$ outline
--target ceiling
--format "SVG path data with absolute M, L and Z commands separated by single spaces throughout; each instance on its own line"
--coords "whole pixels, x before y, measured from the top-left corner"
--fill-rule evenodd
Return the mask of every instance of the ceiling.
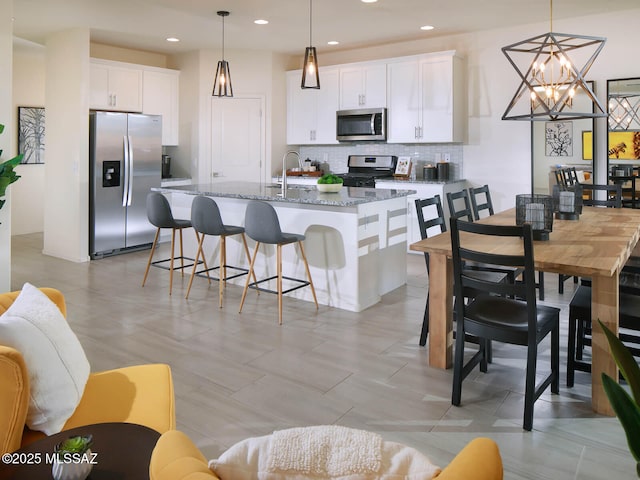
M 309 42 L 309 2 L 305 0 L 14 0 L 14 36 L 43 45 L 48 34 L 69 28 L 89 27 L 94 42 L 167 54 L 220 47 L 222 35 L 221 18 L 216 15 L 217 10 L 229 10 L 230 16 L 225 19 L 225 49 L 257 49 L 289 54 L 299 53 Z M 379 0 L 375 3 L 364 3 L 360 0 L 316 0 L 313 4 L 313 43 L 319 51 L 342 50 L 495 28 L 506 25 L 550 22 L 550 5 L 544 0 L 490 0 L 483 2 L 475 0 Z M 563 18 L 637 8 L 639 0 L 556 0 L 553 9 L 554 26 L 561 27 Z M 260 26 L 253 23 L 258 18 L 266 19 L 270 24 Z M 420 27 L 427 24 L 435 26 L 433 31 L 421 31 Z M 170 36 L 178 37 L 181 42 L 169 43 L 164 40 Z M 340 41 L 338 46 L 327 46 L 329 40 Z

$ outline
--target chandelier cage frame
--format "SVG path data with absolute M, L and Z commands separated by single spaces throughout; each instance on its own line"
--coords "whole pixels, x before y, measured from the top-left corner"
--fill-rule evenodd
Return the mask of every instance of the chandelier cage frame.
M 503 120 L 546 121 L 606 117 L 608 113 L 587 83 L 586 75 L 604 46 L 606 39 L 602 37 L 548 32 L 501 48 L 501 50 L 517 73 L 521 82 L 502 117 Z M 582 90 L 589 98 L 593 105 L 592 111 L 586 112 L 571 111 L 572 97 Z M 587 48 L 591 50 L 583 66 L 578 68 L 568 53 Z M 536 70 L 536 64 L 542 72 L 542 80 L 546 69 L 551 72 L 551 82 L 547 85 L 540 83 L 540 72 Z M 566 78 L 556 82 L 552 75 L 557 67 L 562 75 L 562 68 L 566 69 Z M 525 68 L 520 68 L 515 56 L 531 58 Z M 528 107 L 526 113 L 518 113 L 514 109 L 526 102 Z M 557 89 L 552 98 L 545 94 L 548 88 Z
M 632 129 L 634 127 L 640 127 L 640 94 L 616 94 L 610 93 L 608 109 L 609 117 L 609 129 L 613 131 L 624 131 Z M 622 115 L 619 114 L 621 111 Z

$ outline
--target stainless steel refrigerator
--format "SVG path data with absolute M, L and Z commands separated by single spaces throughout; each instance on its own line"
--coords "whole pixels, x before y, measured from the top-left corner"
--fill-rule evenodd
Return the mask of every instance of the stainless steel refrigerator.
M 146 212 L 146 196 L 152 187 L 159 187 L 161 183 L 162 157 L 161 116 L 97 111 L 90 113 L 90 255 L 93 259 L 134 250 L 151 247 L 156 229 L 149 223 Z

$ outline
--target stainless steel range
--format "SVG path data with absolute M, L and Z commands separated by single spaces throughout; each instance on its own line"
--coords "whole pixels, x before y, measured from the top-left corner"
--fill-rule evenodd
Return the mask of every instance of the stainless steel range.
M 338 174 L 343 180 L 343 186 L 374 188 L 376 179 L 392 177 L 395 171 L 398 157 L 390 155 L 350 155 L 348 158 L 348 173 Z

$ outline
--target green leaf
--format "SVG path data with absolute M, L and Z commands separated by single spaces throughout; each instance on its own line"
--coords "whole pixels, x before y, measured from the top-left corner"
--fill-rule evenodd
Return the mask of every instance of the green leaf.
M 0 124 L 0 134 L 3 133 L 4 129 L 4 125 L 2 124 Z
M 640 408 L 633 401 L 629 395 L 619 384 L 606 374 L 602 372 L 602 380 L 604 389 L 608 397 L 612 407 L 619 419 L 625 431 L 630 452 L 638 463 L 640 460 Z
M 628 348 L 622 343 L 618 337 L 599 320 L 598 321 L 606 336 L 612 353 L 617 365 L 630 387 L 636 404 L 640 404 L 640 368 Z

